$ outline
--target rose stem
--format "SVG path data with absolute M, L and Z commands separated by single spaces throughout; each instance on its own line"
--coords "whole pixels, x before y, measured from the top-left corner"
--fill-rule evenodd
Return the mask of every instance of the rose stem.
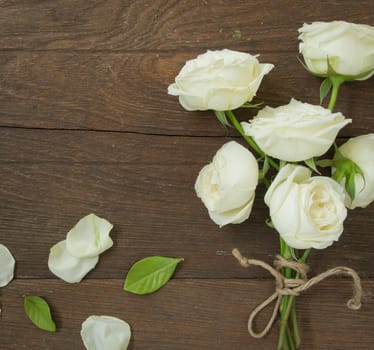
M 295 296 L 287 296 L 282 298 L 282 303 L 285 298 L 285 300 L 286 306 L 283 306 L 281 313 L 281 326 L 279 336 L 278 346 L 278 350 L 281 349 L 284 342 L 286 328 L 288 321 L 289 316 L 295 300 Z M 298 262 L 303 263 L 305 262 L 309 255 L 312 248 L 308 248 L 310 249 L 305 250 L 303 255 L 298 261 Z M 295 279 L 296 277 L 296 279 L 300 277 L 300 273 L 296 273 Z M 285 242 L 285 246 L 289 249 L 288 245 Z
M 297 320 L 296 305 L 296 299 L 294 302 L 294 305 L 291 310 L 291 323 L 292 321 L 294 339 L 296 347 L 297 349 L 300 345 L 301 340 L 300 338 L 298 326 Z
M 287 337 L 290 350 L 295 350 L 295 346 L 294 346 L 292 337 L 288 324 L 286 328 L 286 333 Z
M 328 108 L 332 112 L 335 105 L 339 90 L 339 89 L 343 82 L 344 84 L 344 78 L 343 78 L 339 76 L 333 76 L 329 77 L 330 82 L 331 80 L 332 86 L 332 91 L 328 107 Z
M 229 111 L 225 111 L 226 114 L 235 128 L 247 142 L 260 156 L 264 157 L 266 155 L 265 154 L 252 138 L 250 136 L 246 135 L 241 125 L 237 119 L 236 118 L 234 114 L 231 110 L 227 110 Z M 272 158 L 268 157 L 269 164 L 275 169 L 279 171 L 279 167 L 276 163 Z

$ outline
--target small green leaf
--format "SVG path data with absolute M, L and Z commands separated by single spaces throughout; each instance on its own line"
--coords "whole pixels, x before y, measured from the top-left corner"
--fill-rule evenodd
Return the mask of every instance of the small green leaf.
M 332 86 L 332 84 L 329 78 L 327 78 L 323 80 L 320 86 L 320 105 L 322 105 L 323 101 L 330 91 Z
M 322 167 L 322 168 L 331 167 L 333 164 L 333 160 L 329 159 L 324 159 L 316 161 L 316 165 Z
M 355 174 L 354 172 L 347 174 L 346 179 L 345 188 L 352 201 L 354 200 L 355 196 L 355 191 L 356 193 L 355 186 Z
M 274 229 L 274 226 L 270 218 L 268 218 L 265 220 L 265 224 L 270 228 Z
M 152 256 L 143 259 L 135 263 L 130 269 L 125 280 L 124 286 L 124 290 L 133 293 L 142 295 L 155 292 L 167 283 L 173 274 L 178 263 L 184 260 L 183 258 L 174 258 L 158 256 Z
M 24 309 L 27 315 L 34 325 L 41 329 L 51 332 L 56 332 L 56 326 L 52 318 L 49 306 L 47 302 L 42 298 L 38 296 L 24 296 Z
M 336 157 L 334 160 L 333 166 L 335 167 L 335 171 L 331 177 L 337 182 L 341 184 L 344 179 L 346 184 L 344 184 L 346 191 L 350 197 L 353 202 L 356 193 L 355 184 L 355 179 L 356 175 L 362 176 L 364 183 L 365 187 L 365 179 L 364 174 L 362 170 L 356 163 L 349 159 L 342 156 L 340 152 L 336 153 Z
M 315 172 L 319 174 L 321 174 L 319 170 L 317 168 L 314 158 L 311 158 L 304 161 L 304 163 L 311 169 Z
M 240 108 L 244 108 L 255 109 L 263 107 L 264 103 L 265 102 L 261 102 L 254 104 L 252 104 L 248 102 L 246 102 L 241 106 L 240 107 Z
M 268 157 L 265 155 L 262 171 L 264 177 L 265 177 L 270 168 Z
M 231 125 L 227 119 L 226 115 L 224 111 L 214 111 L 215 115 L 220 123 L 225 127 L 231 127 Z

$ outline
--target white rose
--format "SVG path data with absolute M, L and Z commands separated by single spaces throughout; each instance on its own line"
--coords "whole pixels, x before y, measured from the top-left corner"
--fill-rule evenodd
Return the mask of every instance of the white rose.
M 311 177 L 311 172 L 307 167 L 292 165 L 288 164 L 280 170 L 273 182 L 266 193 L 265 198 L 265 202 L 270 209 L 270 214 L 273 225 L 287 244 L 292 247 L 298 249 L 306 249 L 310 248 L 323 249 L 331 245 L 333 242 L 338 240 L 343 230 L 343 222 L 348 214 L 344 204 L 344 190 L 335 181 L 330 178 L 321 176 Z
M 256 160 L 250 151 L 233 140 L 225 144 L 218 150 L 211 163 L 205 166 L 200 172 L 195 184 L 195 188 L 197 195 L 202 201 L 208 210 L 210 218 L 221 227 L 229 223 L 238 224 L 249 218 L 255 195 L 255 191 L 258 181 L 258 165 Z
M 241 123 L 246 134 L 252 137 L 263 151 L 270 156 L 290 162 L 305 160 L 322 155 L 328 150 L 333 143 L 340 129 L 352 121 L 346 118 L 340 113 L 333 113 L 323 107 L 300 102 L 292 98 L 289 104 L 275 108 L 266 107 L 260 111 L 255 118 L 248 123 L 244 122 Z
M 347 197 L 346 203 L 349 209 L 353 209 L 357 207 L 367 207 L 374 199 L 374 133 L 363 135 L 352 138 L 349 140 L 339 148 L 341 154 L 346 158 L 350 159 L 360 167 L 364 175 L 365 180 L 363 180 L 362 176 L 357 174 L 355 176 L 355 197 L 352 202 L 348 195 Z
M 246 102 L 251 101 L 256 94 L 264 75 L 268 73 L 274 66 L 271 64 L 260 64 L 256 57 L 249 54 L 225 49 L 217 51 L 208 51 L 194 59 L 187 61 L 175 80 L 175 82 L 168 87 L 168 93 L 175 96 L 179 96 L 179 102 L 187 111 L 202 110 L 215 110 L 220 111 L 231 110 L 239 107 Z
M 299 30 L 299 38 L 302 42 L 299 45 L 299 51 L 303 56 L 306 64 L 310 71 L 317 75 L 326 76 L 328 72 L 327 58 L 334 71 L 340 75 L 350 76 L 359 80 L 364 80 L 370 78 L 374 73 L 374 27 L 367 25 L 350 23 L 342 21 L 334 21 L 332 22 L 314 22 L 310 24 L 305 24 Z

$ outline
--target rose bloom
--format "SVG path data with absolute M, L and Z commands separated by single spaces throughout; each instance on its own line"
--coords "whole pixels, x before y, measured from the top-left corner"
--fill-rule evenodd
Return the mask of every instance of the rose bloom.
M 374 27 L 367 25 L 350 23 L 342 21 L 335 21 L 331 22 L 314 22 L 310 24 L 304 24 L 299 30 L 301 43 L 299 45 L 299 52 L 303 55 L 305 63 L 311 72 L 320 76 L 328 76 L 328 60 L 332 68 L 337 74 L 351 77 L 352 79 L 363 80 L 370 78 L 374 73 Z
M 355 175 L 355 197 L 352 202 L 347 194 L 346 199 L 346 204 L 348 208 L 353 209 L 357 207 L 367 207 L 374 199 L 374 133 L 371 134 L 363 135 L 356 137 L 350 139 L 339 148 L 340 153 L 346 158 L 350 159 L 359 166 L 363 173 L 364 179 L 358 174 Z
M 270 214 L 273 225 L 280 235 L 289 246 L 298 249 L 306 249 L 310 248 L 323 249 L 333 244 L 333 242 L 338 240 L 343 230 L 343 223 L 346 217 L 347 213 L 344 203 L 344 191 L 342 187 L 330 178 L 321 176 L 311 177 L 311 172 L 307 167 L 292 165 L 288 164 L 280 170 L 265 195 L 265 202 L 270 209 Z
M 197 178 L 195 185 L 195 190 L 197 195 L 202 201 L 208 210 L 210 218 L 221 227 L 229 223 L 238 224 L 249 218 L 255 195 L 255 191 L 258 181 L 258 164 L 255 158 L 250 151 L 235 141 L 231 141 L 223 145 L 216 153 L 211 163 L 202 168 Z
M 331 147 L 340 129 L 352 121 L 350 119 L 346 119 L 340 112 L 334 113 L 323 107 L 300 102 L 292 98 L 289 104 L 275 108 L 266 107 L 260 111 L 255 118 L 248 123 L 244 122 L 241 123 L 246 134 L 252 137 L 263 151 L 270 156 L 290 162 L 297 161 L 301 161 L 322 155 Z
M 246 102 L 251 101 L 256 94 L 264 75 L 268 73 L 274 66 L 271 64 L 260 64 L 256 57 L 246 53 L 226 49 L 215 51 L 208 51 L 194 59 L 187 61 L 184 66 L 175 79 L 175 83 L 171 84 L 168 88 L 168 93 L 175 96 L 179 96 L 179 102 L 187 111 L 202 110 L 211 110 L 222 111 L 236 109 Z

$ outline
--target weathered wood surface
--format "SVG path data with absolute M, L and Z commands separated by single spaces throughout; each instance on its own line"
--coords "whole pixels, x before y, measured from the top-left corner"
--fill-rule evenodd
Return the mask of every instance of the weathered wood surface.
M 319 20 L 327 21 L 342 19 L 353 22 L 372 24 L 374 8 L 373 2 L 369 0 L 352 1 L 344 0 L 325 1 L 317 0 L 312 2 L 287 0 L 277 1 L 267 0 L 261 1 L 203 0 L 199 1 L 157 0 L 124 1 L 120 0 L 95 1 L 47 0 L 1 0 L 0 5 L 0 22 L 2 29 L 0 46 L 5 49 L 49 50 L 83 50 L 174 51 L 186 49 L 210 49 L 225 46 L 239 45 L 246 50 L 251 46 L 260 51 L 293 52 L 297 41 L 295 32 L 303 23 Z
M 122 131 L 169 135 L 211 136 L 227 135 L 227 131 L 214 121 L 215 117 L 211 113 L 191 112 L 184 111 L 179 105 L 175 97 L 167 95 L 167 87 L 174 79 L 186 60 L 194 57 L 203 51 L 197 48 L 193 53 L 176 52 L 170 53 L 125 54 L 121 53 L 55 53 L 5 52 L 0 55 L 0 125 L 35 128 L 80 129 Z M 320 79 L 312 77 L 297 60 L 297 43 L 290 51 L 265 53 L 261 55 L 261 61 L 276 64 L 270 76 L 266 76 L 257 94 L 257 101 L 264 101 L 270 105 L 275 106 L 288 103 L 291 97 L 318 104 Z M 342 87 L 337 106 L 344 113 L 356 122 L 343 129 L 341 135 L 348 136 L 367 133 L 373 130 L 374 122 L 369 110 L 374 110 L 374 94 L 371 81 L 366 81 L 359 84 L 355 83 Z M 239 116 L 245 121 L 257 112 L 247 110 Z M 254 53 L 261 52 L 256 46 Z M 253 51 L 249 46 L 245 50 Z
M 309 75 L 297 61 L 297 30 L 304 22 L 339 19 L 374 25 L 374 1 L 213 1 L 142 1 L 0 0 L 0 242 L 8 246 L 17 260 L 16 280 L 1 290 L 0 349 L 83 349 L 79 334 L 81 322 L 90 314 L 106 314 L 123 318 L 130 323 L 134 332 L 130 349 L 235 349 L 274 349 L 276 328 L 263 340 L 253 340 L 246 331 L 246 319 L 250 310 L 273 290 L 271 278 L 262 269 L 242 269 L 230 254 L 232 247 L 239 247 L 245 255 L 271 262 L 278 250 L 278 237 L 263 224 L 268 214 L 261 200 L 265 190 L 261 189 L 249 222 L 220 229 L 209 220 L 206 210 L 194 193 L 193 186 L 198 170 L 211 159 L 217 148 L 237 134 L 220 127 L 211 113 L 183 111 L 175 98 L 166 94 L 167 88 L 186 60 L 208 49 L 228 48 L 261 54 L 262 62 L 272 62 L 277 67 L 263 81 L 257 99 L 273 106 L 289 102 L 290 96 L 317 104 L 320 80 Z M 350 312 L 344 305 L 351 292 L 350 281 L 340 278 L 324 282 L 299 298 L 299 319 L 304 349 L 371 349 L 374 341 L 373 277 L 374 215 L 373 206 L 349 212 L 341 240 L 326 250 L 313 252 L 310 259 L 313 274 L 338 265 L 347 265 L 357 270 L 364 279 L 365 301 L 360 311 Z M 114 222 L 114 247 L 104 254 L 95 270 L 81 284 L 69 285 L 55 278 L 47 268 L 49 246 L 61 240 L 78 219 L 89 212 L 94 212 Z M 181 256 L 185 258 L 170 284 L 154 295 L 139 297 L 122 292 L 123 280 L 132 262 L 148 255 Z M 373 132 L 374 93 L 372 80 L 343 86 L 336 107 L 354 122 L 342 131 L 340 142 L 352 136 Z M 51 303 L 59 331 L 53 335 L 36 329 L 23 314 L 22 300 L 24 293 L 44 296 Z M 253 115 L 254 111 L 246 111 L 238 114 L 243 121 Z
M 230 254 L 233 247 L 239 247 L 247 254 L 255 258 L 265 257 L 270 263 L 278 251 L 278 236 L 263 223 L 269 214 L 262 200 L 264 189 L 259 187 L 256 204 L 250 220 L 240 225 L 230 225 L 220 229 L 210 220 L 204 207 L 196 196 L 193 187 L 198 172 L 210 159 L 220 145 L 227 140 L 223 138 L 181 137 L 96 132 L 43 130 L 1 129 L 0 134 L 0 168 L 2 208 L 2 223 L 0 233 L 3 241 L 11 248 L 19 262 L 17 271 L 19 277 L 52 277 L 46 264 L 50 247 L 62 239 L 79 218 L 90 212 L 94 212 L 109 219 L 115 226 L 113 233 L 115 244 L 111 251 L 105 254 L 90 278 L 122 278 L 133 262 L 145 255 L 168 255 L 183 256 L 187 261 L 176 277 L 189 278 L 194 277 L 208 278 L 269 276 L 262 269 L 245 270 L 239 267 Z M 326 267 L 347 264 L 357 269 L 366 277 L 374 277 L 371 263 L 374 239 L 371 230 L 362 230 L 362 222 L 369 227 L 374 227 L 373 208 L 351 211 L 345 225 L 345 231 L 340 241 L 326 251 L 314 251 L 311 260 L 314 271 L 320 271 Z M 35 249 L 30 250 L 30 243 Z
M 3 293 L 3 313 L 0 331 L 3 349 L 15 350 L 22 349 L 38 350 L 43 349 L 84 349 L 79 334 L 82 322 L 90 315 L 110 315 L 125 319 L 132 325 L 133 337 L 129 349 L 166 349 L 213 349 L 222 350 L 273 349 L 277 334 L 277 327 L 264 339 L 258 340 L 250 338 L 246 328 L 249 311 L 274 291 L 271 281 L 227 280 L 174 280 L 155 294 L 144 297 L 132 295 L 122 290 L 122 280 L 86 280 L 77 285 L 68 285 L 59 280 L 16 280 Z M 298 299 L 298 310 L 299 322 L 303 325 L 301 333 L 304 349 L 322 349 L 335 350 L 372 349 L 372 325 L 366 322 L 371 319 L 374 312 L 374 305 L 372 297 L 365 297 L 363 309 L 359 311 L 351 311 L 344 305 L 351 296 L 351 286 L 349 281 L 330 280 L 323 283 Z M 30 295 L 36 294 L 44 296 L 50 304 L 59 330 L 54 334 L 44 332 L 34 327 L 24 314 L 22 308 L 23 294 Z M 259 328 L 264 325 L 270 310 L 266 310 L 256 324 Z M 373 282 L 363 281 L 364 290 L 373 290 L 374 286 Z

